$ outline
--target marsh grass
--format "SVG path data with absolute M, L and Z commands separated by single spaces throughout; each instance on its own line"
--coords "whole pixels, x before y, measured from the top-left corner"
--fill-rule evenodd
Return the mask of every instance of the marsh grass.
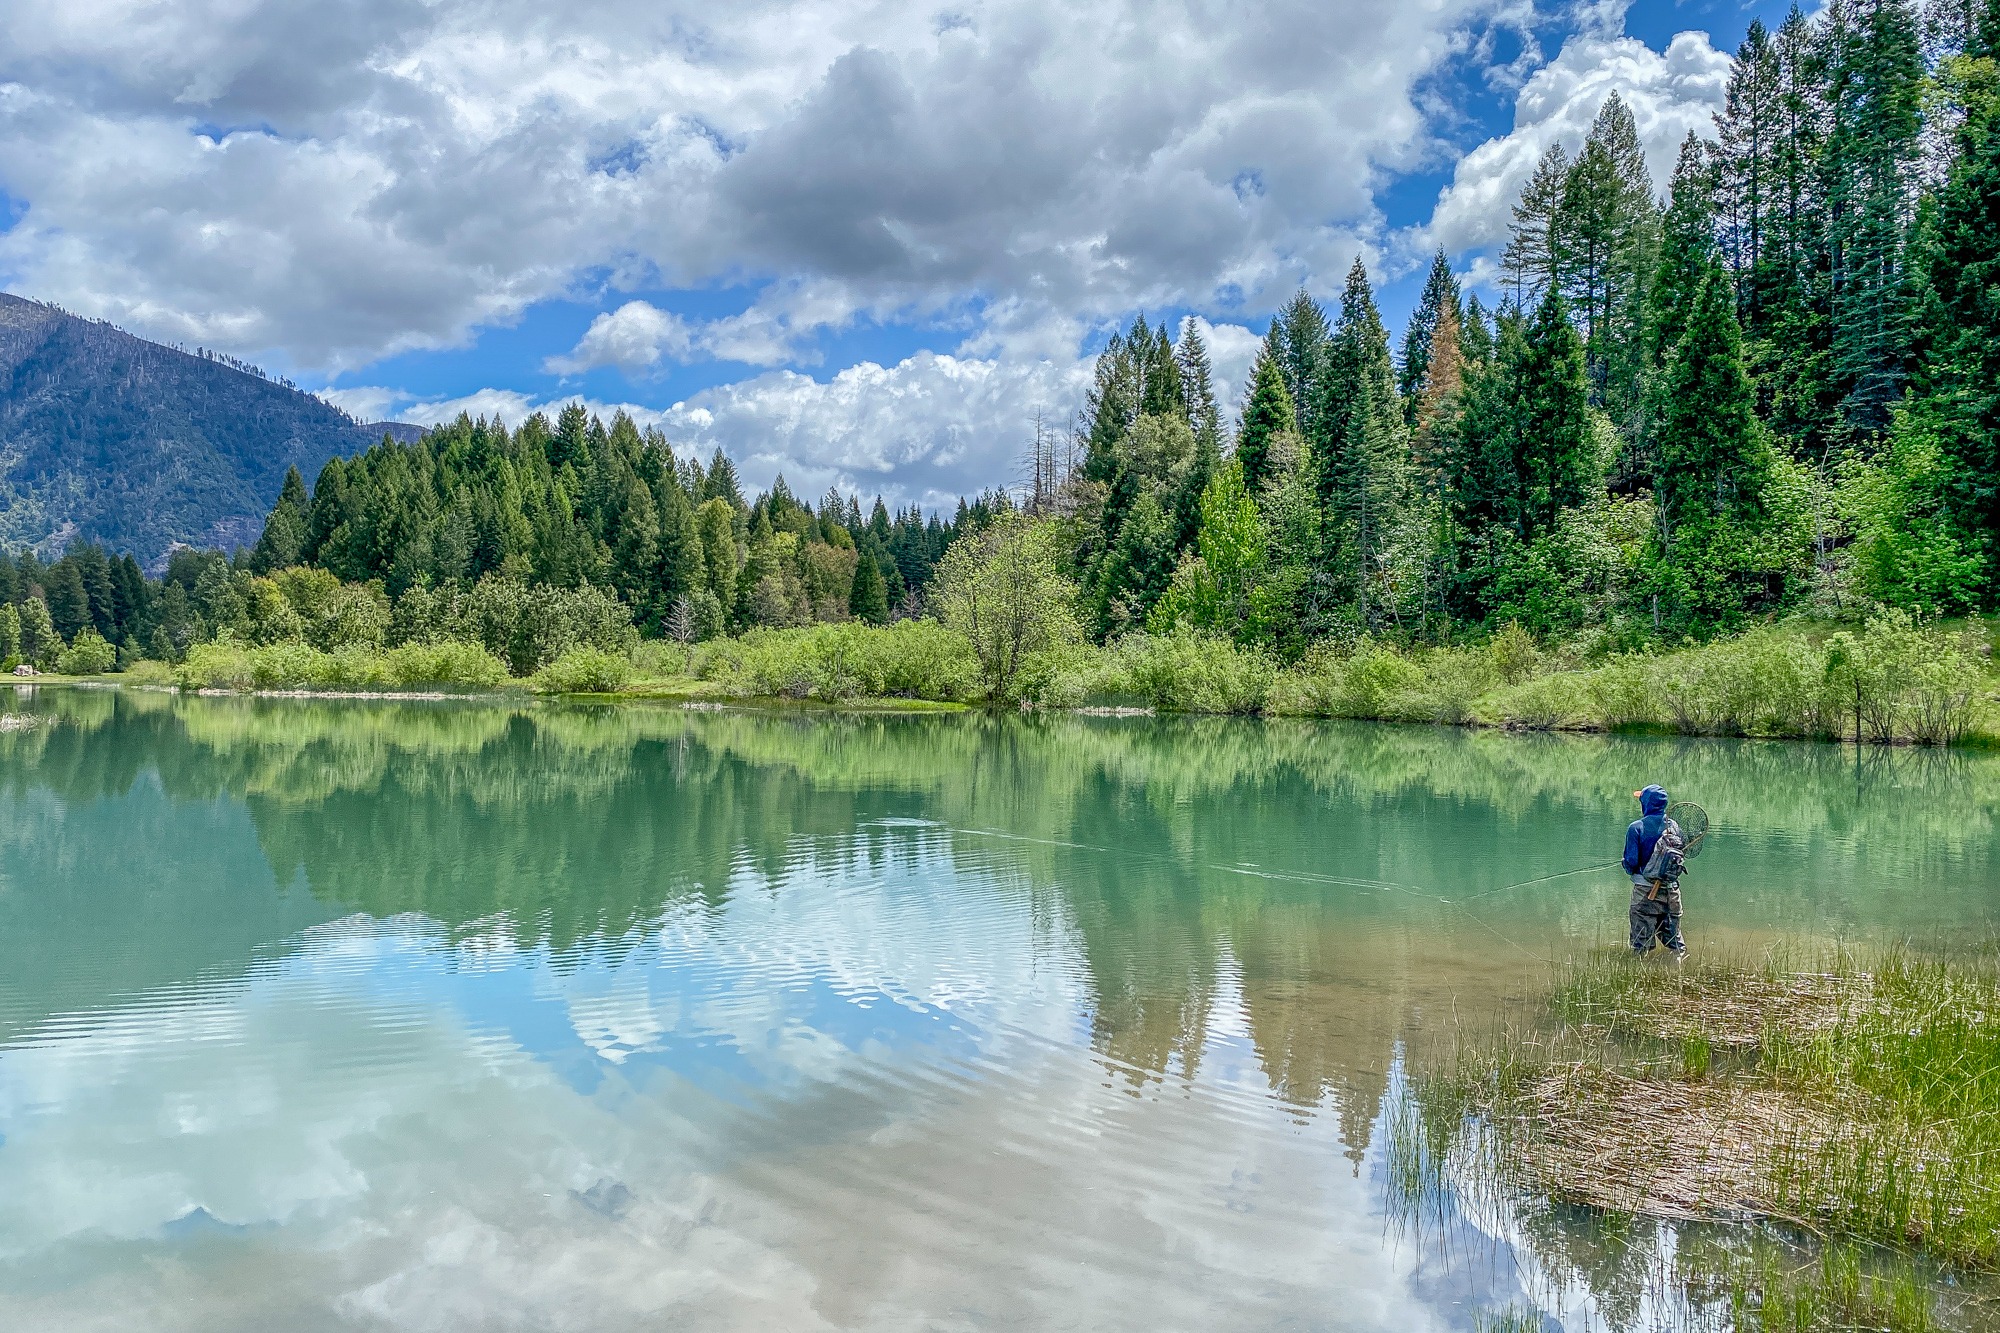
M 1864 1256 L 1882 1253 L 1964 1274 L 2000 1273 L 2000 986 L 1990 961 L 1943 961 L 1894 952 L 1874 957 L 1848 953 L 1663 967 L 1603 954 L 1569 964 L 1552 982 L 1546 1024 L 1467 1041 L 1431 1067 L 1407 1075 L 1406 1092 L 1386 1119 L 1390 1192 L 1418 1212 L 1444 1196 L 1546 1200 L 1612 1215 L 1794 1227 L 1823 1241 L 1816 1267 L 1736 1260 L 1682 1279 L 1729 1304 L 1734 1329 L 1932 1328 L 1933 1289 L 1905 1268 L 1871 1272 Z

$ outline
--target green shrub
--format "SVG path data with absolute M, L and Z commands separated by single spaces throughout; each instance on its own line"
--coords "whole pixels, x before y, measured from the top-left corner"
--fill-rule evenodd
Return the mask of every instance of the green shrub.
M 117 659 L 116 649 L 93 630 L 85 629 L 79 632 L 71 645 L 59 653 L 56 660 L 56 669 L 60 674 L 82 676 L 102 674 L 111 670 Z
M 1531 730 L 1552 730 L 1576 722 L 1584 716 L 1587 698 L 1574 674 L 1558 674 L 1528 680 L 1508 690 L 1499 700 L 1496 707 L 1500 720 L 1508 726 Z
M 967 697 L 975 688 L 978 667 L 966 639 L 934 621 L 903 621 L 883 628 L 857 623 L 816 625 L 802 628 L 754 630 L 738 639 L 709 641 L 694 648 L 689 672 L 734 694 L 838 701 L 867 696 L 953 701 Z
M 1474 719 L 1477 701 L 1500 683 L 1505 670 L 1492 653 L 1466 648 L 1439 648 L 1425 654 L 1419 664 L 1425 679 L 1410 701 L 1423 720 L 1452 725 L 1462 724 Z
M 535 676 L 536 689 L 554 693 L 611 693 L 621 688 L 631 676 L 632 664 L 625 655 L 587 646 L 569 648 Z
M 407 643 L 384 654 L 385 674 L 402 687 L 434 686 L 492 689 L 506 682 L 508 675 L 505 664 L 480 645 L 456 640 L 443 640 L 427 643 Z
M 1166 636 L 1135 634 L 1119 642 L 1118 655 L 1133 689 L 1159 711 L 1218 714 L 1253 714 L 1263 712 L 1278 672 L 1276 664 L 1261 651 L 1239 647 L 1228 639 L 1179 627 Z
M 1337 700 L 1338 716 L 1362 719 L 1400 720 L 1422 718 L 1421 692 L 1426 682 L 1422 669 L 1390 647 L 1369 643 L 1349 660 Z

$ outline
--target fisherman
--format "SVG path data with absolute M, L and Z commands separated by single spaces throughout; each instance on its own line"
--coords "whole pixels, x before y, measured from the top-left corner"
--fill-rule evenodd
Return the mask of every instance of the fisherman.
M 1650 785 L 1633 794 L 1640 802 L 1642 817 L 1628 825 L 1622 867 L 1631 876 L 1630 943 L 1635 955 L 1642 956 L 1650 952 L 1656 939 L 1677 958 L 1684 957 L 1686 947 L 1679 930 L 1681 911 L 1679 876 L 1683 866 L 1684 837 L 1677 823 L 1666 815 L 1670 795 L 1659 785 Z

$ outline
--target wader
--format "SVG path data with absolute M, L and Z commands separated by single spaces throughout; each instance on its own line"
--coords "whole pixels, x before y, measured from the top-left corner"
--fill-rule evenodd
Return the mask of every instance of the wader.
M 1681 913 L 1680 887 L 1677 880 L 1650 880 L 1634 875 L 1630 912 L 1630 943 L 1635 954 L 1643 955 L 1652 949 L 1656 940 L 1677 955 L 1686 948 L 1679 929 Z

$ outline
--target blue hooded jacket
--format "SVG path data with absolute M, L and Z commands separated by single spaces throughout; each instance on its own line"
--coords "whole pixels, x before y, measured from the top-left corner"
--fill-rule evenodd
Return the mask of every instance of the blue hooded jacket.
M 1637 875 L 1646 865 L 1665 826 L 1669 796 L 1665 788 L 1650 784 L 1639 793 L 1642 818 L 1631 823 L 1627 831 L 1623 861 L 1624 868 L 1628 874 Z

